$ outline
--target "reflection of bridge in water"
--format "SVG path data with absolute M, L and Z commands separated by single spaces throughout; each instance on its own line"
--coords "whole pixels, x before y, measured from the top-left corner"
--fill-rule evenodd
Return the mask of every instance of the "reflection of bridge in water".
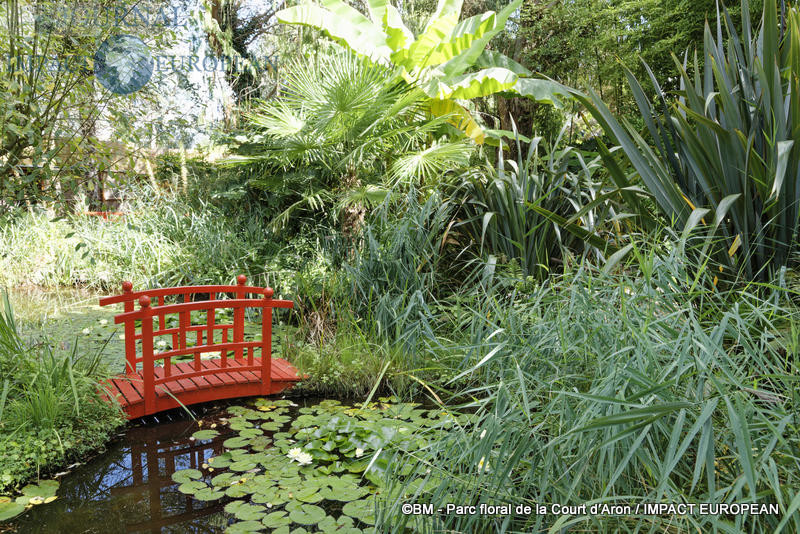
M 193 441 L 187 438 L 178 442 L 171 438 L 174 434 L 174 428 L 168 424 L 144 429 L 144 440 L 131 443 L 130 454 L 132 485 L 118 486 L 110 489 L 110 495 L 115 498 L 132 494 L 141 498 L 147 495 L 149 507 L 149 520 L 126 524 L 125 532 L 143 532 L 162 533 L 162 528 L 187 522 L 222 511 L 223 506 L 219 502 L 205 503 L 196 500 L 189 495 L 180 494 L 175 488 L 170 494 L 168 510 L 163 510 L 162 501 L 164 488 L 177 485 L 172 481 L 171 474 L 180 469 L 190 468 L 199 469 L 211 457 L 223 453 L 222 436 L 208 442 L 199 440 Z M 179 500 L 183 501 L 185 510 L 168 515 L 163 515 L 174 510 Z
M 63 478 L 57 501 L 33 508 L 12 523 L 20 533 L 72 534 L 85 533 L 99 534 L 120 533 L 171 533 L 180 532 L 203 533 L 222 533 L 229 524 L 223 513 L 223 504 L 218 501 L 204 502 L 180 493 L 171 478 L 173 471 L 188 468 L 200 468 L 208 459 L 223 452 L 223 441 L 232 434 L 223 434 L 211 441 L 190 440 L 191 434 L 199 428 L 192 420 L 180 420 L 151 426 L 130 427 L 122 437 L 110 445 L 109 450 Z M 219 430 L 225 431 L 221 424 Z

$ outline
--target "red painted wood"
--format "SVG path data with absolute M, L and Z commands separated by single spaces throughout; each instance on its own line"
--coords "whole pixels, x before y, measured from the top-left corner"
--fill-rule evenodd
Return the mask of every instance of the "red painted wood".
M 155 408 L 154 373 L 153 346 L 152 327 L 152 311 L 150 308 L 150 297 L 142 296 L 139 301 L 141 308 L 140 312 L 142 319 L 141 329 L 142 333 L 142 370 L 144 391 L 145 411 L 149 413 Z
M 262 336 L 261 359 L 262 366 L 261 371 L 262 393 L 266 395 L 271 389 L 272 378 L 271 369 L 271 350 L 272 308 L 266 305 L 262 310 Z M 264 299 L 268 305 L 271 301 L 272 291 L 271 289 L 264 294 Z
M 193 286 L 149 290 L 133 292 L 130 282 L 123 283 L 123 295 L 101 299 L 101 305 L 122 303 L 124 312 L 115 317 L 115 323 L 125 325 L 126 373 L 110 380 L 103 398 L 116 399 L 131 419 L 184 405 L 242 396 L 275 394 L 292 386 L 300 380 L 296 369 L 283 359 L 272 359 L 272 308 L 293 308 L 291 301 L 273 299 L 273 289 L 246 287 L 246 277 L 238 276 L 236 286 Z M 245 308 L 262 308 L 261 341 L 244 341 L 244 324 Z M 216 309 L 234 309 L 234 324 L 216 324 Z M 172 350 L 154 352 L 154 337 L 171 336 L 173 341 Z M 205 311 L 205 324 L 192 324 L 192 311 Z M 184 303 L 166 304 L 165 296 L 183 294 Z M 178 328 L 166 328 L 168 314 L 178 315 Z M 196 333 L 197 343 L 191 347 L 187 343 L 187 334 Z M 220 353 L 220 358 L 202 359 L 201 353 Z M 199 293 L 208 295 L 208 300 L 192 301 L 192 296 Z M 234 293 L 235 299 L 218 299 L 218 293 Z M 193 356 L 191 361 L 174 362 L 174 358 Z M 140 310 L 134 310 L 134 299 L 139 300 Z M 141 341 L 141 354 L 137 354 L 137 340 Z M 220 331 L 220 342 L 216 340 L 215 331 Z M 256 357 L 254 348 L 259 348 L 260 357 Z M 261 298 L 247 298 L 248 294 L 257 295 Z M 157 298 L 157 305 L 152 305 L 151 298 Z M 137 333 L 136 321 L 142 322 Z M 154 330 L 154 317 L 158 324 Z
M 223 293 L 248 294 L 254 294 L 263 295 L 267 288 L 251 286 L 246 286 L 242 283 L 235 286 L 218 285 L 196 286 L 182 286 L 170 288 L 158 288 L 101 298 L 100 305 L 102 306 L 124 302 L 128 300 L 134 301 L 144 295 L 154 297 L 163 295 L 165 296 L 185 294 L 207 294 L 211 292 Z

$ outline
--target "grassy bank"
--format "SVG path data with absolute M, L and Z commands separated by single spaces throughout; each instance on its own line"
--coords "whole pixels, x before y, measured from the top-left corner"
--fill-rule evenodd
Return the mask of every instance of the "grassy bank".
M 22 336 L 17 326 L 7 297 L 4 293 L 0 317 L 0 433 L 0 446 L 4 452 L 0 460 L 0 492 L 12 490 L 23 482 L 50 472 L 103 445 L 124 420 L 120 411 L 100 398 L 96 384 L 107 374 L 99 352 L 86 353 L 75 343 L 69 351 Z

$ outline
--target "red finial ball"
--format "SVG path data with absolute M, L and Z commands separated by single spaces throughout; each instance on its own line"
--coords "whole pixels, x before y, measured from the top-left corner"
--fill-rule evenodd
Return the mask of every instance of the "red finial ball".
M 273 296 L 274 292 L 274 291 L 272 288 L 268 287 L 265 289 L 264 296 L 266 298 L 270 298 Z
M 131 292 L 132 288 L 132 283 L 129 281 L 123 281 L 122 284 L 122 288 L 124 292 Z
M 145 295 L 139 298 L 139 303 L 142 308 L 146 308 L 150 307 L 151 301 L 150 297 L 149 297 Z
M 245 275 L 241 274 L 237 276 L 237 281 L 238 285 L 245 285 L 246 281 L 247 283 L 247 278 Z

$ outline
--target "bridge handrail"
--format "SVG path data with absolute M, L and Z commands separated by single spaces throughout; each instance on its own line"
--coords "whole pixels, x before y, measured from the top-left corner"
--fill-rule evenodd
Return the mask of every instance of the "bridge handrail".
M 104 306 L 119 303 L 123 303 L 134 302 L 143 296 L 156 297 L 161 297 L 175 295 L 183 295 L 209 293 L 236 293 L 240 295 L 249 294 L 258 294 L 263 295 L 272 288 L 253 286 L 246 286 L 246 277 L 240 274 L 237 278 L 237 285 L 212 285 L 190 286 L 182 286 L 167 288 L 158 288 L 136 291 L 132 291 L 132 284 L 126 280 L 122 284 L 123 293 L 119 295 L 104 297 L 99 300 L 100 306 Z
M 114 319 L 115 325 L 132 320 L 139 320 L 145 317 L 160 317 L 169 314 L 191 311 L 227 308 L 262 308 L 266 307 L 275 308 L 293 308 L 293 301 L 273 299 L 265 296 L 265 298 L 257 299 L 242 299 L 210 300 L 164 305 L 149 308 L 143 307 L 138 310 L 117 315 Z M 143 304 L 142 299 L 148 299 L 146 306 L 150 306 L 149 295 L 141 295 L 139 305 Z

